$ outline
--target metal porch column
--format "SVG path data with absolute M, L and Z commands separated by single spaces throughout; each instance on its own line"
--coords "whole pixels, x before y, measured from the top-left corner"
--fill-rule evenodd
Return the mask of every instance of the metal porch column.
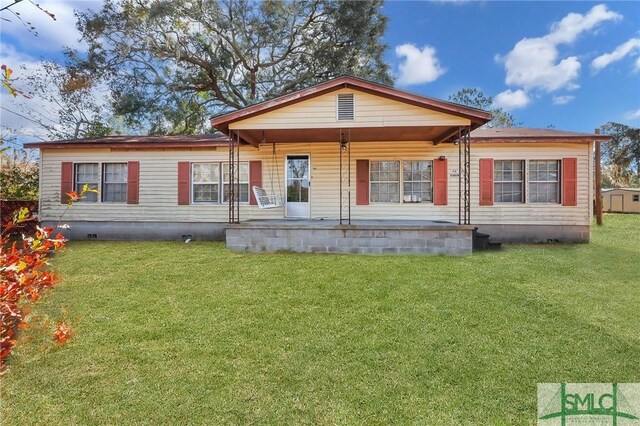
M 339 174 L 340 178 L 339 191 L 339 222 L 341 226 L 345 220 L 349 224 L 351 224 L 351 142 L 350 138 L 351 134 L 349 129 L 345 132 L 340 128 L 339 141 Z M 344 157 L 346 157 L 347 165 L 345 168 L 343 164 Z
M 229 166 L 228 193 L 229 223 L 239 223 L 239 179 L 239 167 L 240 135 L 238 131 L 237 133 L 232 133 L 229 142 Z
M 458 181 L 459 197 L 459 224 L 470 225 L 470 207 L 471 203 L 470 188 L 471 182 L 470 175 L 471 171 L 470 162 L 471 158 L 470 151 L 470 126 L 458 128 L 458 153 L 459 177 Z

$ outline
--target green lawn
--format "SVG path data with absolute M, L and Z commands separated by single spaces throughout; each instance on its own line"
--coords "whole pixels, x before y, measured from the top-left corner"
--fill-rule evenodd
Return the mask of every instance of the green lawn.
M 2 383 L 2 424 L 8 424 L 272 424 L 535 424 L 537 382 L 640 382 L 640 215 L 607 215 L 604 228 L 594 227 L 591 244 L 567 245 L 508 246 L 501 252 L 485 252 L 462 258 L 445 257 L 276 254 L 234 254 L 218 243 L 174 243 L 76 242 L 53 260 L 64 279 L 34 310 L 30 328 L 24 333 Z M 76 332 L 68 345 L 56 348 L 50 341 L 53 321 L 66 317 Z

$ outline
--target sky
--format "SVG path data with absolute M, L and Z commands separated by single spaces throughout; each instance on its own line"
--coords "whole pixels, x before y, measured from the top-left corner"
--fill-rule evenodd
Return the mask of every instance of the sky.
M 522 126 L 544 128 L 552 126 L 560 130 L 591 132 L 609 120 L 640 128 L 640 2 L 535 1 L 398 1 L 390 0 L 384 5 L 383 12 L 389 19 L 383 42 L 388 46 L 384 59 L 390 64 L 397 88 L 445 100 L 462 88 L 476 88 L 494 99 L 494 105 L 510 112 Z M 1 12 L 0 45 L 0 62 L 13 68 L 15 77 L 26 74 L 40 59 L 61 60 L 64 46 L 84 49 L 75 27 L 74 9 L 99 8 L 102 1 L 39 1 L 41 7 L 56 15 L 55 22 L 27 0 L 11 8 L 36 28 L 37 36 L 10 13 Z M 12 99 L 5 89 L 0 94 L 0 121 L 3 127 L 17 128 L 26 134 L 43 137 L 43 131 L 37 129 L 26 119 L 8 111 L 17 111 L 15 103 L 26 102 L 44 111 L 55 112 L 55 106 L 47 105 L 36 99 Z M 6 6 L 14 0 L 0 0 L 0 6 Z

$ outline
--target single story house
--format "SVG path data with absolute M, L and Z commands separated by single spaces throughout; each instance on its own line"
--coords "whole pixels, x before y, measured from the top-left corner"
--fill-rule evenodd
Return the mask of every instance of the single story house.
M 112 136 L 103 138 L 30 143 L 25 146 L 40 149 L 40 217 L 44 223 L 55 224 L 66 209 L 66 193 L 88 184 L 101 190 L 73 206 L 64 217 L 69 238 L 128 239 L 225 239 L 231 249 L 374 253 L 469 253 L 475 228 L 503 242 L 588 241 L 593 212 L 594 142 L 610 139 L 601 135 L 528 128 L 481 129 L 493 117 L 487 112 L 346 76 L 211 119 L 217 134 L 186 136 Z
M 610 188 L 602 190 L 603 204 L 603 211 L 621 213 L 640 213 L 640 188 Z

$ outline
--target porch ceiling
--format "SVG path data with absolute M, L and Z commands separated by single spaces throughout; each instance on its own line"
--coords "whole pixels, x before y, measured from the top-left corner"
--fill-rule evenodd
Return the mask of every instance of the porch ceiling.
M 314 143 L 325 142 L 340 142 L 340 133 L 350 134 L 350 141 L 355 142 L 396 141 L 432 141 L 436 144 L 446 141 L 458 133 L 458 126 L 407 126 L 405 127 L 364 127 L 340 129 L 336 128 L 282 129 L 244 129 L 238 131 L 241 139 L 256 147 L 261 143 L 301 143 L 310 142 Z

